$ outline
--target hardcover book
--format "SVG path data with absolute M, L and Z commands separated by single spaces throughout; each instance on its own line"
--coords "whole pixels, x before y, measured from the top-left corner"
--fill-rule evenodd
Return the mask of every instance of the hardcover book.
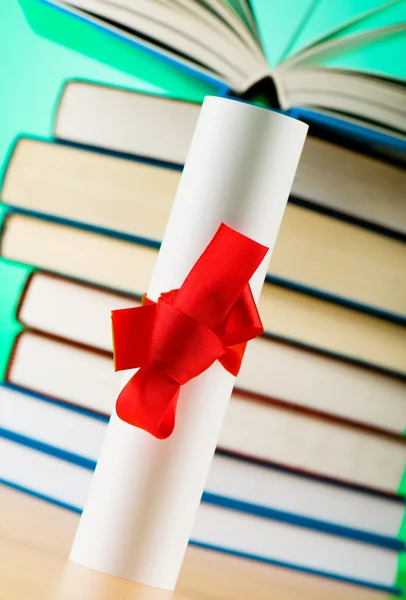
M 119 40 L 122 48 L 126 47 L 128 59 L 134 51 L 134 59 L 139 56 L 140 50 L 162 58 L 163 63 L 179 65 L 183 70 L 212 85 L 217 85 L 219 94 L 231 89 L 234 93 L 253 99 L 264 99 L 267 104 L 278 104 L 285 110 L 292 106 L 314 107 L 319 111 L 335 112 L 345 119 L 347 115 L 357 120 L 371 123 L 404 136 L 406 119 L 403 82 L 406 76 L 404 62 L 397 59 L 405 50 L 404 0 L 389 3 L 379 0 L 362 3 L 346 3 L 332 10 L 329 2 L 269 3 L 258 0 L 235 2 L 208 2 L 141 0 L 132 4 L 118 0 L 107 3 L 102 0 L 23 0 L 22 4 L 33 25 L 44 35 L 94 56 L 101 53 L 98 46 L 88 40 L 92 36 L 104 44 L 102 58 L 117 67 L 126 69 L 126 62 L 123 56 L 114 52 Z M 53 25 L 52 20 L 61 19 L 61 10 L 66 12 L 66 30 L 63 36 Z M 86 44 L 75 33 L 79 26 L 88 32 Z M 50 13 L 40 22 L 38 17 L 39 8 Z
M 359 366 L 302 348 L 296 344 L 265 336 L 251 342 L 246 351 L 243 363 L 237 382 L 239 388 L 297 408 L 329 414 L 344 420 L 360 423 L 376 429 L 380 429 L 402 434 L 406 427 L 405 385 L 402 379 Z M 112 350 L 110 315 L 111 310 L 138 305 L 139 298 L 129 295 L 123 295 L 108 289 L 54 275 L 0 259 L 1 280 L 6 284 L 9 295 L 9 305 L 7 313 L 11 323 L 4 328 L 5 370 L 12 344 L 7 344 L 7 331 L 17 319 L 26 328 L 107 352 Z
M 42 269 L 116 289 L 124 293 L 141 296 L 148 287 L 158 250 L 122 236 L 104 235 L 85 226 L 78 227 L 60 222 L 54 218 L 9 212 L 5 217 L 1 241 L 0 254 L 7 259 L 32 264 Z M 361 364 L 367 364 L 393 373 L 402 374 L 406 373 L 406 339 L 404 335 L 404 327 L 401 323 L 393 322 L 283 287 L 266 282 L 259 301 L 259 308 L 266 333 L 299 343 L 307 347 L 321 349 L 328 353 L 348 358 Z
M 168 168 L 99 154 L 85 150 L 28 139 L 21 139 L 17 144 L 4 180 L 2 198 L 16 210 L 32 212 L 38 216 L 59 219 L 135 241 L 142 241 L 157 248 L 162 239 L 181 173 Z M 369 311 L 374 311 L 394 319 L 406 320 L 406 275 L 403 267 L 406 260 L 406 246 L 399 240 L 306 207 L 288 203 L 268 271 L 268 280 L 325 297 Z M 307 180 L 317 179 L 317 162 L 321 161 L 315 157 L 304 176 Z M 400 195 L 403 189 L 402 178 L 406 181 L 402 173 L 394 186 Z M 396 203 L 396 194 L 391 197 Z
M 318 414 L 314 411 L 308 413 L 284 403 L 273 402 L 246 392 L 234 390 L 219 440 L 219 446 L 230 451 L 289 466 L 355 484 L 395 494 L 400 486 L 406 458 L 406 439 L 402 436 L 379 430 L 371 430 L 358 424 L 341 421 L 325 414 Z M 110 415 L 116 400 L 119 374 L 114 372 L 111 354 L 81 346 L 35 332 L 27 330 L 18 336 L 12 352 L 5 379 L 9 384 L 105 415 Z

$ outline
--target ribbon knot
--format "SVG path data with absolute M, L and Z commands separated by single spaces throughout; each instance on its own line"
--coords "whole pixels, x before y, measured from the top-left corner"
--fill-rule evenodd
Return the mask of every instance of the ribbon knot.
M 214 237 L 193 267 L 180 288 L 161 295 L 156 303 L 143 296 L 143 306 L 113 311 L 112 318 L 115 366 L 116 371 L 140 367 L 124 387 L 117 399 L 116 410 L 119 417 L 128 423 L 146 430 L 159 439 L 167 439 L 174 429 L 177 402 L 181 386 L 202 373 L 218 359 L 227 371 L 236 376 L 239 370 L 247 342 L 263 332 L 263 328 L 249 284 L 250 279 L 266 255 L 268 248 L 241 234 L 222 223 Z

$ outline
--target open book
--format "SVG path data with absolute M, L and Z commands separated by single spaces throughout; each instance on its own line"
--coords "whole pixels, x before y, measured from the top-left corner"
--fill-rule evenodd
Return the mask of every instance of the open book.
M 197 77 L 246 99 L 257 101 L 286 110 L 293 106 L 309 107 L 328 114 L 333 113 L 352 122 L 362 121 L 394 133 L 406 133 L 406 61 L 400 59 L 406 52 L 406 0 L 364 0 L 356 2 L 344 2 L 325 0 L 185 0 L 45 0 L 48 5 L 53 5 L 85 20 L 124 40 L 131 51 L 131 45 L 159 55 L 169 69 L 175 63 Z M 113 35 L 105 35 L 105 44 L 113 44 Z M 44 0 L 24 0 L 23 5 L 39 3 Z M 69 43 L 65 32 L 62 43 Z M 71 45 L 77 47 L 78 41 L 72 39 Z M 119 59 L 114 66 L 120 68 Z M 97 58 L 96 46 L 93 54 Z

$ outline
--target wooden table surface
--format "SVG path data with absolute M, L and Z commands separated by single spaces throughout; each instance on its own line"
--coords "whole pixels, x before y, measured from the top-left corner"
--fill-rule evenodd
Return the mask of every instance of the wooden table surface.
M 0 485 L 0 600 L 263 600 L 390 600 L 388 595 L 362 588 L 288 570 L 192 547 L 188 549 L 175 593 L 166 592 L 117 579 L 68 562 L 68 555 L 79 517 L 68 511 Z

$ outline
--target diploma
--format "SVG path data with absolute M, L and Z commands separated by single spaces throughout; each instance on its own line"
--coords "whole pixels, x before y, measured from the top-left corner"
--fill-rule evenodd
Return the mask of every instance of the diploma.
M 124 422 L 114 413 L 111 418 L 86 505 L 83 512 L 70 556 L 72 561 L 99 571 L 147 585 L 170 590 L 174 589 L 192 528 L 235 379 L 217 360 L 203 373 L 182 386 L 179 396 L 174 431 L 167 439 L 157 439 L 148 432 Z M 223 98 L 207 97 L 203 104 L 147 295 L 155 303 L 162 293 L 180 288 L 192 268 L 222 223 L 270 249 L 249 283 L 255 300 L 259 297 L 308 128 L 304 123 L 265 109 Z M 126 372 L 124 386 L 134 372 Z

